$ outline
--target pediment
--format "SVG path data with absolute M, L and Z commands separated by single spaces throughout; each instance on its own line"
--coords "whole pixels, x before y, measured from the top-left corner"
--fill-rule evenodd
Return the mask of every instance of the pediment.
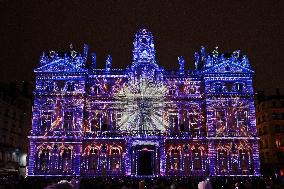
M 231 62 L 227 62 L 219 64 L 218 64 L 204 70 L 203 69 L 203 73 L 253 73 L 255 72 L 251 69 L 247 67 L 245 67 L 241 65 Z
M 67 61 L 64 59 L 59 59 L 40 67 L 35 69 L 34 71 L 37 72 L 82 72 L 86 70 L 82 68 L 79 66 L 74 65 L 76 64 L 69 62 L 71 61 Z

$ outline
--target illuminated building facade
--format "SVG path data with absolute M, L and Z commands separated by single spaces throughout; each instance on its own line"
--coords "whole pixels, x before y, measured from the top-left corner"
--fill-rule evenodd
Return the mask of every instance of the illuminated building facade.
M 30 153 L 28 175 L 35 175 L 122 176 L 152 176 L 259 175 L 260 167 L 259 163 L 258 140 L 256 129 L 253 86 L 252 79 L 254 73 L 246 56 L 237 51 L 231 54 L 221 54 L 217 48 L 211 53 L 206 53 L 203 46 L 200 52 L 195 53 L 195 70 L 185 70 L 184 66 L 185 62 L 182 57 L 178 57 L 179 68 L 175 70 L 165 70 L 156 63 L 153 35 L 147 29 L 141 29 L 135 34 L 132 64 L 125 69 L 112 69 L 112 56 L 107 56 L 105 69 L 96 69 L 96 54 L 91 54 L 91 66 L 87 68 L 88 48 L 85 44 L 82 55 L 72 49 L 66 54 L 57 53 L 53 51 L 42 55 L 39 66 L 35 69 L 36 77 L 36 88 L 34 92 L 33 124 L 30 139 Z

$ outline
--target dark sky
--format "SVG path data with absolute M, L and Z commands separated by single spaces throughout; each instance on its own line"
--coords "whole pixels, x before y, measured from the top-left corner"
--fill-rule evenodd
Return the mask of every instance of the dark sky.
M 177 56 L 184 55 L 187 68 L 193 68 L 194 62 L 193 54 L 203 45 L 210 51 L 217 45 L 220 50 L 231 52 L 238 49 L 243 53 L 247 54 L 256 72 L 255 83 L 257 90 L 264 90 L 268 93 L 274 92 L 274 88 L 278 87 L 284 90 L 284 64 L 283 59 L 284 39 L 283 35 L 284 31 L 284 7 L 283 1 L 222 1 L 152 1 L 98 1 L 92 0 L 88 1 L 62 0 L 0 0 L 0 60 L 1 66 L 0 77 L 1 81 L 24 80 L 34 80 L 33 69 L 37 66 L 39 57 L 43 51 L 57 50 L 62 51 L 68 50 L 71 42 L 75 49 L 82 50 L 83 44 L 87 43 L 92 51 L 97 53 L 99 67 L 104 67 L 106 55 L 110 53 L 113 59 L 113 67 L 123 68 L 131 63 L 131 54 L 133 37 L 136 31 L 143 26 L 147 27 L 154 34 L 158 63 L 165 68 L 178 68 Z

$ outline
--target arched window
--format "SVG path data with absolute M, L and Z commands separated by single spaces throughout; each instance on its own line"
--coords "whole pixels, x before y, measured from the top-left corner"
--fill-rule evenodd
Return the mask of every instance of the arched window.
M 230 162 L 231 160 L 230 164 L 231 168 L 231 172 L 234 174 L 238 174 L 239 163 L 238 158 L 238 154 L 234 153 L 231 153 L 231 155 Z
M 121 167 L 121 158 L 120 149 L 115 147 L 111 149 L 110 152 L 110 170 L 113 171 L 119 171 Z
M 63 130 L 66 131 L 72 131 L 73 125 L 73 112 L 71 111 L 65 111 L 64 113 L 64 117 Z
M 172 148 L 174 149 L 171 149 L 170 154 L 170 169 L 173 170 L 180 170 L 181 168 L 181 153 L 180 149 L 176 148 Z
M 100 151 L 101 149 L 100 158 L 100 168 L 99 166 L 100 171 L 104 171 L 103 172 L 107 170 L 108 166 L 107 167 L 108 161 L 107 153 L 108 151 L 108 145 L 106 144 L 104 144 L 102 145 Z
M 60 167 L 63 172 L 69 172 L 72 168 L 72 150 L 69 148 L 62 148 L 60 151 Z
M 54 82 L 47 82 L 45 85 L 45 89 L 47 92 L 51 92 L 55 90 L 55 86 Z
M 192 150 L 192 169 L 195 170 L 202 170 L 202 153 L 200 149 L 196 149 L 196 148 Z
M 227 171 L 228 169 L 228 157 L 227 150 L 223 149 L 218 149 L 217 154 L 217 160 L 219 171 L 224 172 L 222 171 Z
M 52 150 L 50 161 L 51 161 L 50 163 L 51 171 L 56 172 L 57 172 L 58 168 L 58 153 L 59 155 L 58 149 L 58 145 L 56 144 L 54 144 Z
M 66 91 L 70 92 L 75 91 L 75 83 L 73 82 L 67 82 L 66 85 Z
M 239 152 L 239 156 L 240 166 L 241 170 L 245 171 L 249 170 L 249 166 L 250 156 L 249 151 L 244 149 L 240 149 Z
M 88 166 L 89 170 L 94 170 L 94 171 L 98 169 L 99 163 L 99 152 L 98 148 L 96 148 L 92 147 L 89 152 L 89 156 L 88 159 L 89 157 L 88 163 L 89 165 Z
M 49 171 L 50 155 L 50 150 L 46 148 L 47 149 L 41 149 L 39 152 L 39 168 L 41 172 L 45 172 Z

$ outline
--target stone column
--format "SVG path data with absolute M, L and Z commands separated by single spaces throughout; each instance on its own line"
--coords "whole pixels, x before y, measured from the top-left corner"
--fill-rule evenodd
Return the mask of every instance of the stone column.
M 215 151 L 214 143 L 210 141 L 210 143 L 208 145 L 208 151 L 209 167 L 209 172 L 210 176 L 214 176 L 215 174 L 215 170 L 216 164 L 215 166 L 216 158 L 216 149 Z
M 74 160 L 73 162 L 74 172 L 75 176 L 80 176 L 81 162 L 82 147 L 82 143 L 78 143 L 80 144 L 76 144 L 74 147 L 74 158 L 73 156 Z

